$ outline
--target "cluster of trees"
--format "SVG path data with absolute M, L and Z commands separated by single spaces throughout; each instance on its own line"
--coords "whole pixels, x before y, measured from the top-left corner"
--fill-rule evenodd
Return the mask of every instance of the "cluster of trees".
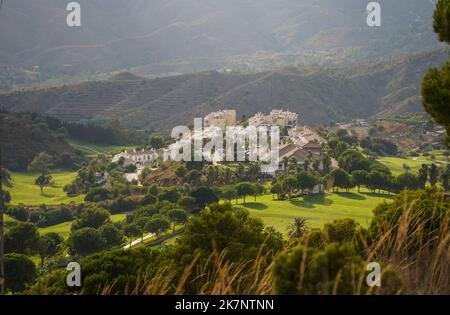
M 107 210 L 95 205 L 89 205 L 82 211 L 80 216 L 71 226 L 71 233 L 67 241 L 68 252 L 73 256 L 85 256 L 99 251 L 113 248 L 122 245 L 124 241 L 123 233 L 120 228 L 120 225 L 112 223 L 110 218 L 110 214 Z
M 180 180 L 181 183 L 186 183 L 195 186 L 214 186 L 229 185 L 244 181 L 255 182 L 260 181 L 263 177 L 259 163 L 253 162 L 248 163 L 238 163 L 236 170 L 226 165 L 213 165 L 202 163 L 185 163 L 185 165 L 181 165 L 176 171 L 176 175 Z
M 287 198 L 290 199 L 297 194 L 303 194 L 307 190 L 313 190 L 317 185 L 321 184 L 321 178 L 311 172 L 301 171 L 296 175 L 287 177 L 282 177 L 273 182 L 270 190 L 272 194 L 276 194 L 278 199 L 283 199 Z
M 66 185 L 63 189 L 68 195 L 76 195 L 89 192 L 88 191 L 93 188 L 101 186 L 105 183 L 104 179 L 104 175 L 108 172 L 108 176 L 114 176 L 118 180 L 124 182 L 123 175 L 122 177 L 123 171 L 118 165 L 114 163 L 110 163 L 108 157 L 103 155 L 99 155 L 98 157 L 85 164 L 78 170 L 76 178 L 74 179 L 72 183 Z
M 85 159 L 82 153 L 76 150 L 67 143 L 64 135 L 54 130 L 50 129 L 45 120 L 33 114 L 0 112 L 0 134 L 3 136 L 1 141 L 3 165 L 7 168 L 14 171 L 22 171 L 26 170 L 31 161 L 39 154 L 45 151 L 52 157 L 52 163 L 55 167 L 67 169 L 73 169 L 78 168 Z
M 398 150 L 397 146 L 393 143 L 389 141 L 384 139 L 367 137 L 360 142 L 360 146 L 365 149 L 369 150 L 369 151 L 381 156 L 395 156 L 398 154 Z
M 98 293 L 98 289 L 113 282 L 112 293 L 123 293 L 126 288 L 134 285 L 138 278 L 143 276 L 142 270 L 146 270 L 145 276 L 148 280 L 154 278 L 163 270 L 170 270 L 173 277 L 170 283 L 178 283 L 186 271 L 186 266 L 194 262 L 196 266 L 191 266 L 198 274 L 190 275 L 183 292 L 187 294 L 195 294 L 200 288 L 209 285 L 207 273 L 200 267 L 212 263 L 210 256 L 224 252 L 223 260 L 236 263 L 253 260 L 259 257 L 266 262 L 270 262 L 274 254 L 278 253 L 283 247 L 284 241 L 282 235 L 271 228 L 265 228 L 261 220 L 250 217 L 249 212 L 242 210 L 234 211 L 230 204 L 214 204 L 203 210 L 199 216 L 192 217 L 189 221 L 184 232 L 180 237 L 178 242 L 169 247 L 158 249 L 144 248 L 128 251 L 118 251 L 102 252 L 85 258 L 80 261 L 83 272 L 83 292 L 90 294 Z M 46 281 L 46 289 L 53 293 L 65 293 L 68 289 L 59 281 L 64 275 L 56 271 L 43 277 L 41 281 Z M 30 292 L 38 293 L 41 287 L 39 283 L 32 288 Z M 175 292 L 176 286 L 169 285 L 169 292 Z M 139 293 L 146 288 L 138 288 Z M 244 270 L 249 271 L 248 264 Z
M 243 198 L 244 205 L 246 202 L 246 196 L 253 196 L 255 202 L 258 195 L 264 194 L 266 190 L 263 184 L 247 182 L 241 182 L 235 185 L 229 185 L 222 188 L 218 193 L 221 198 L 226 200 L 230 202 L 235 199 L 237 204 L 237 198 Z
M 417 264 L 409 264 L 410 260 L 417 262 L 420 250 L 427 249 L 428 258 L 421 257 L 420 261 L 438 259 L 438 255 L 432 256 L 443 246 L 449 246 L 442 242 L 442 231 L 448 231 L 449 202 L 443 198 L 443 192 L 436 188 L 429 188 L 425 190 L 409 191 L 390 202 L 379 205 L 374 211 L 374 217 L 367 229 L 350 219 L 337 220 L 327 224 L 321 229 L 305 229 L 304 224 L 300 219 L 297 225 L 303 230 L 294 240 L 297 244 L 277 257 L 272 268 L 273 294 L 351 294 L 368 292 L 369 288 L 355 283 L 355 275 L 364 275 L 365 261 L 369 255 L 377 255 L 377 260 L 383 267 L 383 286 L 379 289 L 387 295 L 417 289 L 415 285 L 409 286 L 410 269 L 423 280 L 438 269 L 431 271 L 428 265 L 422 265 L 422 270 L 417 274 Z M 433 280 L 433 290 L 448 290 L 449 280 L 444 278 L 448 262 L 442 260 L 443 264 L 438 267 L 444 269 L 439 281 Z M 399 238 L 403 238 L 402 247 L 398 248 Z M 397 229 L 403 229 L 406 233 L 397 233 Z M 400 274 L 400 269 L 405 274 Z
M 423 268 L 420 277 L 425 279 L 432 273 L 448 268 L 448 263 L 443 260 L 438 269 L 429 272 L 430 265 L 409 263 L 418 260 L 418 248 L 427 250 L 430 255 L 429 260 L 438 259 L 437 253 L 442 256 L 442 233 L 448 231 L 449 201 L 444 199 L 442 191 L 435 187 L 424 190 L 409 191 L 388 203 L 383 203 L 374 210 L 374 217 L 367 229 L 350 219 L 344 219 L 325 224 L 321 229 L 310 229 L 306 220 L 298 217 L 289 227 L 290 239 L 284 239 L 280 233 L 269 227 L 264 227 L 261 220 L 250 217 L 246 210 L 233 210 L 231 204 L 213 204 L 202 211 L 200 215 L 190 219 L 183 234 L 175 244 L 158 249 L 140 248 L 136 250 L 101 252 L 81 260 L 83 272 L 83 293 L 95 294 L 99 288 L 115 283 L 111 290 L 111 294 L 120 294 L 132 286 L 137 293 L 146 291 L 146 286 L 133 286 L 142 275 L 141 271 L 145 270 L 148 281 L 170 281 L 166 293 L 174 293 L 195 294 L 201 292 L 209 292 L 220 281 L 210 275 L 228 270 L 230 278 L 237 278 L 227 284 L 237 293 L 253 291 L 261 279 L 270 279 L 273 286 L 266 289 L 265 293 L 282 294 L 345 294 L 370 293 L 372 289 L 385 294 L 404 292 L 412 293 L 417 286 L 410 286 L 409 276 L 418 272 L 416 268 Z M 358 279 L 365 280 L 367 259 L 374 256 L 383 267 L 383 287 L 373 288 L 358 284 Z M 60 279 L 66 276 L 55 271 L 41 278 L 40 282 L 45 283 L 45 291 L 56 293 L 66 293 L 68 289 Z M 449 279 L 442 277 L 432 290 L 448 290 Z M 35 293 L 42 292 L 43 288 L 39 283 L 29 291 Z M 409 240 L 399 249 L 397 236 Z M 240 267 L 235 269 L 219 269 L 235 264 Z M 258 272 L 253 271 L 252 262 L 256 262 Z M 403 233 L 397 233 L 395 229 L 402 229 Z M 386 233 L 390 233 L 391 237 L 386 239 Z M 117 278 L 118 274 L 127 276 Z M 182 288 L 177 287 L 181 282 Z
M 26 285 L 35 279 L 37 270 L 35 264 L 29 257 L 31 255 L 38 255 L 41 260 L 41 267 L 44 267 L 46 259 L 60 254 L 63 248 L 63 239 L 58 233 L 49 233 L 40 235 L 36 226 L 29 222 L 19 222 L 5 234 L 5 264 L 6 288 L 15 291 L 24 290 Z
M 44 204 L 37 209 L 33 208 L 31 209 L 23 204 L 15 205 L 16 206 L 11 205 L 6 209 L 6 213 L 12 217 L 19 221 L 26 222 L 30 222 L 35 224 L 39 227 L 45 227 L 54 225 L 69 221 L 70 221 L 77 216 L 79 212 L 82 205 L 76 206 L 74 204 L 68 205 L 63 204 L 55 207 L 50 207 Z
M 447 144 L 450 136 L 450 112 L 448 109 L 448 105 L 450 101 L 450 61 L 441 68 L 433 68 L 429 70 L 422 83 L 422 101 L 425 109 L 433 118 L 436 122 L 446 128 L 447 132 Z M 436 9 L 433 18 L 433 29 L 438 35 L 440 41 L 450 44 L 450 30 L 449 32 L 450 19 L 449 12 L 450 8 L 450 4 L 448 0 L 438 0 L 436 4 Z
M 361 187 L 364 186 L 374 192 L 378 190 L 378 192 L 384 191 L 398 193 L 404 189 L 409 189 L 414 190 L 425 187 L 428 181 L 431 186 L 435 186 L 441 178 L 443 189 L 448 190 L 449 186 L 450 166 L 440 169 L 434 164 L 429 165 L 423 164 L 419 170 L 418 174 L 407 171 L 397 176 L 393 176 L 390 171 L 387 171 L 383 168 L 373 168 L 369 171 L 363 170 L 354 170 L 351 174 L 340 168 L 333 170 L 329 176 L 331 180 L 331 187 L 339 189 L 339 188 L 348 190 L 357 186 L 359 192 Z
M 356 136 L 352 135 L 345 129 L 340 129 L 334 134 L 329 135 L 328 145 L 331 149 L 332 154 L 337 158 L 345 151 L 353 146 L 357 146 L 358 145 L 364 149 L 369 155 L 394 156 L 398 155 L 398 149 L 395 143 L 381 138 L 375 138 L 370 136 L 365 138 L 360 141 Z M 369 134 L 371 133 L 369 130 Z
M 40 116 L 37 114 L 32 114 L 38 119 L 45 121 L 50 129 L 62 134 L 78 140 L 97 144 L 116 145 L 131 145 L 129 144 L 139 145 L 145 142 L 145 134 L 132 129 L 128 129 L 120 125 L 119 121 L 115 120 L 103 122 L 95 122 L 84 123 L 63 121 L 54 117 L 44 116 Z

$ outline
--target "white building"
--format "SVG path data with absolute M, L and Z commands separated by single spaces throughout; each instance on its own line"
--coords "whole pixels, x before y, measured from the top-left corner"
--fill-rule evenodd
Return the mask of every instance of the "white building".
M 285 111 L 277 109 L 273 109 L 269 115 L 265 115 L 260 112 L 254 115 L 253 117 L 249 118 L 249 125 L 257 127 L 262 126 L 278 126 L 281 128 L 294 128 L 297 124 L 298 118 L 298 114 L 290 111 Z
M 310 143 L 317 143 L 321 145 L 325 143 L 325 139 L 320 136 L 313 130 L 305 126 L 297 126 L 297 127 L 290 129 L 288 132 L 290 138 L 293 142 L 295 144 L 302 146 L 302 147 Z
M 222 129 L 223 131 L 228 126 L 235 126 L 236 124 L 236 111 L 234 110 L 223 110 L 221 111 L 213 112 L 204 117 L 204 124 L 205 128 L 210 127 L 217 127 Z
M 117 163 L 123 158 L 124 160 L 124 165 L 135 164 L 142 165 L 151 163 L 157 160 L 158 156 L 158 152 L 154 149 L 143 149 L 139 150 L 135 150 L 131 151 L 130 152 L 126 150 L 120 153 L 115 155 L 112 160 L 112 162 Z

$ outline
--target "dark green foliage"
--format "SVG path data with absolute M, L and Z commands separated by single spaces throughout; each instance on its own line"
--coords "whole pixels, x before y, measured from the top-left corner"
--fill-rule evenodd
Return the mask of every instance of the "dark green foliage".
M 374 209 L 374 217 L 371 223 L 369 231 L 372 237 L 376 238 L 386 232 L 385 229 L 394 226 L 398 226 L 399 219 L 404 212 L 409 210 L 409 218 L 415 222 L 419 222 L 424 226 L 420 229 L 421 235 L 415 235 L 414 239 L 420 242 L 424 241 L 431 242 L 438 241 L 441 230 L 450 213 L 450 201 L 445 199 L 442 190 L 436 187 L 423 190 L 411 191 L 404 191 L 401 195 L 397 196 L 393 202 L 381 204 Z M 404 245 L 413 248 L 420 245 L 412 241 Z M 415 224 L 410 224 L 409 229 L 416 229 Z M 412 233 L 408 231 L 408 236 Z M 395 236 L 395 231 L 392 232 Z
M 433 17 L 433 26 L 434 32 L 438 34 L 439 40 L 445 42 L 450 43 L 450 2 L 447 0 L 437 0 L 436 4 L 436 8 Z
M 448 137 L 450 134 L 450 63 L 448 63 L 441 68 L 431 68 L 423 80 L 421 93 L 423 105 L 425 109 L 433 118 L 436 122 L 446 128 Z M 433 18 L 433 26 L 434 30 L 438 35 L 439 39 L 444 42 L 450 43 L 450 2 L 447 0 L 438 0 L 436 4 L 436 9 Z
M 27 208 L 23 205 L 19 205 L 17 206 L 10 206 L 6 209 L 6 213 L 17 220 L 23 222 L 28 221 L 29 217 L 29 212 Z
M 394 156 L 398 154 L 398 149 L 396 145 L 388 140 L 376 138 L 372 138 L 368 137 L 368 138 L 363 139 L 360 144 L 362 148 L 368 149 L 372 152 L 382 156 Z
M 175 225 L 178 224 L 184 224 L 186 223 L 188 218 L 188 214 L 183 210 L 179 209 L 173 209 L 168 212 L 168 217 L 173 223 L 173 232 L 175 232 Z
M 351 149 L 349 149 L 342 153 L 339 158 L 339 166 L 345 170 L 350 173 L 356 170 L 364 170 L 368 171 L 372 165 L 374 163 L 369 160 L 361 153 L 355 150 Z
M 140 204 L 143 205 L 153 205 L 157 203 L 158 199 L 156 196 L 149 193 L 148 193 L 140 200 Z
M 106 247 L 109 248 L 120 246 L 123 242 L 123 232 L 110 223 L 103 225 L 99 228 L 99 231 L 102 237 L 105 241 L 106 243 Z
M 73 231 L 87 227 L 96 229 L 105 224 L 110 222 L 110 213 L 106 210 L 95 205 L 91 205 L 84 209 L 81 214 L 79 219 L 78 219 L 72 224 L 71 229 Z
M 64 240 L 59 234 L 55 233 L 50 233 L 39 237 L 38 245 L 38 253 L 41 259 L 41 267 L 45 266 L 44 265 L 45 258 L 51 257 L 57 254 L 60 248 L 60 246 L 64 241 Z
M 85 199 L 87 201 L 93 202 L 97 202 L 112 199 L 114 198 L 114 193 L 107 189 L 103 187 L 98 187 L 96 188 L 90 189 L 88 193 L 86 194 Z
M 65 222 L 70 221 L 76 216 L 77 210 L 70 208 L 66 205 L 62 205 L 55 208 L 51 208 L 44 205 L 42 205 L 39 209 L 31 211 L 29 218 L 29 220 L 35 224 L 39 227 L 46 227 L 54 225 Z
M 348 189 L 351 187 L 351 179 L 350 175 L 344 170 L 339 168 L 334 170 L 330 173 L 330 176 L 333 180 L 333 188 L 335 187 L 339 188 Z
M 5 259 L 4 264 L 6 281 L 5 279 L 6 288 L 12 290 L 13 292 L 25 290 L 27 284 L 29 284 L 34 280 L 36 273 L 36 269 L 35 265 L 32 260 L 25 255 L 16 253 L 10 253 L 5 255 Z
M 333 243 L 326 246 L 324 250 L 308 248 L 301 246 L 296 247 L 289 252 L 278 257 L 275 262 L 272 275 L 274 293 L 283 295 L 292 294 L 352 294 L 356 292 L 356 277 L 360 274 L 364 272 L 362 260 L 354 251 L 350 246 Z M 304 268 L 302 265 L 305 259 Z
M 119 197 L 112 201 L 107 204 L 107 206 L 110 212 L 114 214 L 115 213 L 129 212 L 134 210 L 138 207 L 139 203 L 136 199 L 122 195 L 119 196 Z
M 354 185 L 358 187 L 358 192 L 360 192 L 360 187 L 367 184 L 368 173 L 364 170 L 355 170 L 357 171 L 353 171 L 351 175 L 351 180 L 353 184 Z
M 149 143 L 152 148 L 159 149 L 163 147 L 164 145 L 164 139 L 160 136 L 153 136 L 149 139 Z
M 67 242 L 70 255 L 75 255 L 86 256 L 94 253 L 100 251 L 106 247 L 106 241 L 98 230 L 89 227 L 85 227 L 72 232 Z
M 125 225 L 124 231 L 124 235 L 130 238 L 130 244 L 131 246 L 132 238 L 134 238 L 142 235 L 142 231 L 141 227 L 137 224 L 133 223 L 126 226 Z
M 414 190 L 420 188 L 420 184 L 418 176 L 409 172 L 405 172 L 405 173 L 398 175 L 395 180 L 396 191 L 399 192 L 404 189 L 410 189 Z
M 323 228 L 324 237 L 326 242 L 331 243 L 335 242 L 338 243 L 344 243 L 351 242 L 355 236 L 360 225 L 352 219 L 342 219 L 340 220 L 336 220 L 331 223 L 325 224 Z
M 176 203 L 180 197 L 181 196 L 179 192 L 176 188 L 170 188 L 172 189 L 167 189 L 162 191 L 159 195 L 159 200 L 164 200 L 168 201 L 172 203 Z
M 420 188 L 425 188 L 428 176 L 428 173 L 429 169 L 428 165 L 424 164 L 423 163 L 421 167 L 419 170 L 419 178 L 418 176 Z
M 81 261 L 81 267 L 83 272 L 82 287 L 86 294 L 97 294 L 99 290 L 103 288 L 107 285 L 114 285 L 112 292 L 124 293 L 127 285 L 129 289 L 134 289 L 137 278 L 146 275 L 150 278 L 160 266 L 157 261 L 162 258 L 160 252 L 156 250 L 152 250 L 145 248 L 140 248 L 129 250 L 120 250 L 108 252 L 102 252 L 86 258 Z
M 195 189 L 189 194 L 189 195 L 195 199 L 197 207 L 202 208 L 209 204 L 214 203 L 219 201 L 219 199 L 217 195 L 212 189 L 205 187 L 200 187 Z
M 13 252 L 29 254 L 37 251 L 39 239 L 39 233 L 35 225 L 31 223 L 27 222 L 20 222 L 11 229 L 5 235 L 5 252 Z
M 191 213 L 195 211 L 198 206 L 197 207 L 196 199 L 190 196 L 182 196 L 178 201 L 178 203 L 179 207 L 180 207 L 186 211 L 190 212 Z
M 241 182 L 243 183 L 238 183 L 236 186 L 236 188 L 238 196 L 243 197 L 244 201 L 244 204 L 246 201 L 246 196 L 251 195 L 253 195 L 255 191 L 255 187 L 252 183 L 246 182 Z
M 434 163 L 430 165 L 429 170 L 429 179 L 431 186 L 435 186 L 438 180 L 438 169 L 436 165 Z
M 0 128 L 2 152 L 3 165 L 8 168 L 15 171 L 21 171 L 26 170 L 32 160 L 40 153 L 45 151 L 52 156 L 52 163 L 57 167 L 72 169 L 81 164 L 84 160 L 83 154 L 75 150 L 66 142 L 66 140 L 54 131 L 50 129 L 45 120 L 33 114 L 15 113 L 8 113 L 0 112 Z
M 301 238 L 308 229 L 307 219 L 303 218 L 295 218 L 293 223 L 291 223 L 288 227 L 289 235 L 290 239 Z
M 260 219 L 252 218 L 247 211 L 239 210 L 233 211 L 230 204 L 221 205 L 215 204 L 204 210 L 199 216 L 193 217 L 189 220 L 184 234 L 180 237 L 179 244 L 175 250 L 175 260 L 181 263 L 181 266 L 190 263 L 194 257 L 196 253 L 200 253 L 205 260 L 215 249 L 219 252 L 226 248 L 226 255 L 227 259 L 234 261 L 254 259 L 261 249 L 264 257 L 270 257 L 269 252 L 275 253 L 282 248 L 283 241 L 279 234 L 265 233 L 264 225 Z M 274 245 L 271 247 L 261 247 L 265 241 Z
M 156 217 L 147 221 L 144 228 L 146 232 L 147 231 L 155 234 L 158 239 L 160 235 L 160 234 L 164 232 L 169 229 L 170 225 L 170 223 L 166 220 L 162 218 L 158 218 Z
M 49 185 L 51 183 L 52 177 L 51 175 L 39 175 L 35 180 L 35 184 L 39 186 L 42 194 L 43 192 L 44 187 Z
M 307 189 L 311 189 L 312 190 L 318 183 L 319 185 L 319 179 L 315 176 L 307 172 L 303 171 L 298 174 L 296 178 L 297 182 L 297 186 L 302 192 Z

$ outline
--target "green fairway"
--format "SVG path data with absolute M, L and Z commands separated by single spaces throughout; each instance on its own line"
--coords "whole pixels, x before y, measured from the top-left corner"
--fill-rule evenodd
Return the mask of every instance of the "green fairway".
M 253 198 L 249 197 L 245 206 L 240 202 L 235 208 L 243 208 L 248 210 L 252 216 L 261 218 L 267 226 L 272 226 L 282 233 L 286 233 L 287 227 L 297 217 L 307 218 L 309 227 L 314 228 L 320 228 L 326 223 L 338 219 L 351 218 L 366 227 L 372 218 L 372 210 L 380 203 L 394 197 L 387 195 L 380 195 L 363 192 L 359 193 L 353 191 L 348 193 L 330 193 L 291 200 L 280 201 L 272 199 L 272 195 L 266 195 L 258 197 L 256 202 L 253 202 Z
M 448 163 L 446 158 L 441 155 L 437 154 L 435 155 L 436 159 L 432 161 L 429 157 L 427 158 L 422 156 L 415 158 L 386 157 L 382 157 L 377 160 L 387 166 L 395 176 L 404 172 L 403 165 L 405 164 L 410 167 L 412 172 L 417 172 L 422 164 L 430 164 L 434 163 L 438 166 L 443 166 Z
M 95 157 L 99 154 L 108 153 L 117 153 L 121 151 L 127 149 L 127 150 L 131 150 L 135 147 L 129 146 L 106 145 L 104 145 L 94 144 L 77 140 L 71 139 L 69 139 L 68 142 L 71 146 L 79 150 L 89 157 Z
M 46 234 L 52 232 L 56 233 L 63 237 L 65 239 L 67 239 L 69 237 L 70 233 L 70 229 L 72 222 L 73 221 L 68 221 L 70 222 L 65 222 L 55 225 L 43 228 L 39 228 L 39 232 L 41 235 Z
M 75 172 L 56 172 L 52 173 L 52 184 L 44 188 L 44 193 L 41 194 L 39 186 L 34 184 L 35 179 L 38 175 L 36 173 L 22 172 L 12 172 L 12 180 L 13 188 L 5 188 L 11 192 L 11 204 L 16 205 L 22 203 L 26 205 L 56 204 L 74 202 L 80 202 L 84 200 L 84 196 L 79 196 L 72 198 L 68 197 L 63 190 L 64 186 L 72 181 L 76 177 L 77 173 Z
M 4 220 L 5 232 L 6 232 L 18 222 L 18 221 L 11 217 L 5 214 L 4 215 Z

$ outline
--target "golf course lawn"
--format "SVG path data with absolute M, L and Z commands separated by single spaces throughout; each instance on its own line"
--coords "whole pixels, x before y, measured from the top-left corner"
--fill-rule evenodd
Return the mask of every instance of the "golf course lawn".
M 65 239 L 69 238 L 70 233 L 70 229 L 72 222 L 73 221 L 67 221 L 69 222 L 64 222 L 59 224 L 43 228 L 39 228 L 39 232 L 41 236 L 42 235 L 52 232 L 56 233 L 63 237 Z
M 8 231 L 12 226 L 16 224 L 17 220 L 16 220 L 13 218 L 5 214 L 3 215 L 4 221 L 5 231 Z
M 233 207 L 237 209 L 243 208 L 248 210 L 252 216 L 261 218 L 267 226 L 272 226 L 280 232 L 285 233 L 289 224 L 293 222 L 294 218 L 301 217 L 307 219 L 309 227 L 314 228 L 321 228 L 325 223 L 333 221 L 337 219 L 351 218 L 364 226 L 368 225 L 372 217 L 372 211 L 377 205 L 385 200 L 393 199 L 393 195 L 374 194 L 362 191 L 360 194 L 356 190 L 348 193 L 344 192 L 310 196 L 303 198 L 297 198 L 293 200 L 287 200 L 281 201 L 272 199 L 272 195 L 266 195 L 258 197 L 256 203 L 252 197 L 247 197 L 247 203 L 243 206 L 243 201 L 239 200 L 237 205 Z
M 63 190 L 64 186 L 72 181 L 76 177 L 77 173 L 75 172 L 57 172 L 51 173 L 52 179 L 52 183 L 48 186 L 44 188 L 44 193 L 41 194 L 39 186 L 34 184 L 35 179 L 38 175 L 36 173 L 24 172 L 12 172 L 12 181 L 13 187 L 5 189 L 10 191 L 11 197 L 11 204 L 16 205 L 22 203 L 26 205 L 56 204 L 74 202 L 80 202 L 84 200 L 84 196 L 81 195 L 73 198 L 68 197 Z
M 432 161 L 429 157 L 427 158 L 422 156 L 415 158 L 407 157 L 409 158 L 391 157 L 381 157 L 377 160 L 388 167 L 394 175 L 398 175 L 404 172 L 403 165 L 404 164 L 408 165 L 411 169 L 412 172 L 417 172 L 422 164 L 430 164 L 434 163 L 438 166 L 443 166 L 447 164 L 447 160 L 444 156 L 440 155 L 436 155 L 436 159 Z

